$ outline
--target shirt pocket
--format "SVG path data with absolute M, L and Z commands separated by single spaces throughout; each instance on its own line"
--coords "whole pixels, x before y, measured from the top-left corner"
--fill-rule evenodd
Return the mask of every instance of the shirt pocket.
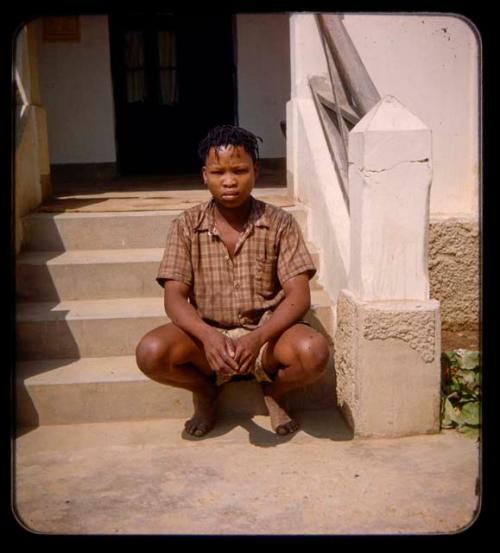
M 260 295 L 266 298 L 272 296 L 275 292 L 277 277 L 277 256 L 262 258 L 256 258 L 256 270 L 254 278 L 255 292 Z

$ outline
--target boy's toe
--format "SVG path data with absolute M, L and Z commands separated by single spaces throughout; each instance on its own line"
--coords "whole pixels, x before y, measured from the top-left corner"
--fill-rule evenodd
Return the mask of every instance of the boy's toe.
M 211 425 L 201 422 L 197 423 L 191 420 L 185 422 L 185 429 L 187 433 L 191 435 L 196 437 L 200 437 L 204 435 L 211 429 Z
M 295 421 L 291 420 L 291 421 L 278 427 L 276 430 L 277 433 L 282 436 L 290 434 L 297 431 L 299 427 L 297 423 Z
M 207 433 L 209 429 L 208 425 L 203 423 L 202 423 L 198 425 L 194 431 L 194 435 L 198 437 L 200 437 Z

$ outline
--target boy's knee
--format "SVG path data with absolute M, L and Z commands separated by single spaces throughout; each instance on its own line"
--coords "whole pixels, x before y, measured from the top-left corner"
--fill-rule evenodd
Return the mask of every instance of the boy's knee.
M 306 339 L 300 346 L 300 352 L 299 354 L 304 371 L 312 377 L 317 378 L 325 372 L 330 356 L 330 349 L 326 338 L 320 334 L 318 334 L 313 337 Z
M 164 344 L 156 336 L 146 335 L 140 341 L 136 348 L 136 362 L 141 371 L 147 374 L 154 372 L 165 358 L 167 354 Z

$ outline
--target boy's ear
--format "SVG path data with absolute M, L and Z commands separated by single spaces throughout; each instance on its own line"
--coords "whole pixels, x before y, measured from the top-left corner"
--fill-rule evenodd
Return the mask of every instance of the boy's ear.
M 257 160 L 254 164 L 254 168 L 255 178 L 257 179 L 259 175 L 260 171 L 260 164 Z
M 204 184 L 207 185 L 206 167 L 207 166 L 203 166 L 202 169 L 202 173 Z

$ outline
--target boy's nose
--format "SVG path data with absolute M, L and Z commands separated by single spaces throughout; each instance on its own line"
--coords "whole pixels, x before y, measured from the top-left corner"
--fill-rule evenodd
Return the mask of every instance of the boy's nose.
M 236 177 L 235 179 L 234 175 L 228 175 L 223 178 L 222 183 L 223 187 L 232 187 L 236 186 L 237 182 Z

